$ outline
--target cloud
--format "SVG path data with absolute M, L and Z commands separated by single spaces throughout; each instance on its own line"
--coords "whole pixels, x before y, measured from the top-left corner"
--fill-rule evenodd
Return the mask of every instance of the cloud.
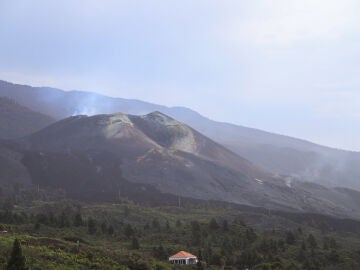
M 59 1 L 36 0 L 32 1 L 0 1 L 0 79 L 35 85 L 46 85 L 68 89 L 90 90 L 113 96 L 141 99 L 166 105 L 181 105 L 193 108 L 214 119 L 242 124 L 309 139 L 316 138 L 316 142 L 332 142 L 339 146 L 359 148 L 359 143 L 351 140 L 343 141 L 341 132 L 345 124 L 358 121 L 359 94 L 360 76 L 360 17 L 360 2 L 356 0 L 227 0 L 172 1 L 158 0 L 151 1 L 109 0 L 69 0 Z M 352 124 L 346 131 L 360 136 L 360 129 Z
M 247 17 L 231 18 L 227 23 L 224 37 L 230 41 L 243 44 L 248 42 L 259 46 L 270 45 L 279 45 L 286 46 L 297 42 L 320 41 L 330 41 L 338 39 L 352 31 L 357 25 L 357 17 L 359 13 L 360 3 L 355 0 L 346 0 L 342 1 L 336 0 L 304 0 L 300 1 L 294 0 L 264 0 L 262 1 L 253 1 L 253 4 L 247 6 L 247 12 L 252 15 Z

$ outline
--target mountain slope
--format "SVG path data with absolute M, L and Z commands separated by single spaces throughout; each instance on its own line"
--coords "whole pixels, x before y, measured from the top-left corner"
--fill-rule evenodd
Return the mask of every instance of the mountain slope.
M 16 184 L 27 185 L 31 184 L 32 180 L 29 172 L 25 165 L 22 162 L 24 155 L 23 151 L 19 150 L 18 147 L 13 145 L 8 142 L 2 142 L 0 139 L 0 182 L 2 189 L 6 186 L 12 186 Z
M 128 115 L 121 113 L 109 115 L 75 116 L 57 122 L 40 131 L 18 141 L 18 146 L 7 143 L 2 147 L 8 151 L 2 151 L 5 161 L 15 163 L 15 172 L 22 168 L 32 184 L 61 189 L 74 198 L 97 198 L 101 200 L 111 200 L 117 197 L 119 193 L 124 194 L 141 191 L 145 194 L 161 197 L 165 194 L 171 194 L 205 200 L 216 200 L 280 210 L 302 212 L 314 212 L 344 217 L 360 218 L 360 201 L 354 199 L 360 194 L 356 191 L 329 189 L 322 186 L 295 181 L 289 183 L 289 178 L 280 177 L 261 169 L 247 160 L 240 157 L 186 125 L 158 112 L 141 116 Z M 0 171 L 0 182 L 12 178 L 12 168 L 7 171 Z
M 30 134 L 41 129 L 46 126 L 55 121 L 55 120 L 48 116 L 41 113 L 36 112 L 24 107 L 12 100 L 7 98 L 0 98 L 0 139 L 12 139 L 22 137 Z
M 360 164 L 360 153 L 339 150 L 321 146 L 309 142 L 245 127 L 213 121 L 187 108 L 177 107 L 170 108 L 140 101 L 106 97 L 94 93 L 74 91 L 67 92 L 57 89 L 42 87 L 33 87 L 14 84 L 0 81 L 0 96 L 8 96 L 33 109 L 52 116 L 58 119 L 78 114 L 92 114 L 121 112 L 139 115 L 155 111 L 159 111 L 189 125 L 232 151 L 265 168 L 276 173 L 290 175 L 298 179 L 310 181 L 328 186 L 343 186 L 360 190 L 360 167 L 356 164 Z
M 160 162 L 163 157 L 166 161 L 183 162 L 186 158 L 186 154 L 207 162 L 212 162 L 230 169 L 240 171 L 250 177 L 266 177 L 271 178 L 272 174 L 257 167 L 247 160 L 240 157 L 189 127 L 159 112 L 155 112 L 142 116 L 127 115 L 120 113 L 110 115 L 80 116 L 71 117 L 60 121 L 24 139 L 30 149 L 40 151 L 46 151 L 66 153 L 91 152 L 103 151 L 115 154 L 125 162 L 133 162 L 140 163 L 155 159 L 155 162 Z M 155 166 L 162 167 L 156 163 Z

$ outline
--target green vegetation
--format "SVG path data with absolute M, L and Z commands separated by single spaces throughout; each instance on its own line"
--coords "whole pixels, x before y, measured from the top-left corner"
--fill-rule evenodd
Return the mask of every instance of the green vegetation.
M 7 264 L 6 269 L 7 270 L 25 270 L 27 269 L 25 265 L 25 258 L 22 253 L 22 250 L 20 242 L 17 238 L 14 241 L 13 247 L 10 258 Z
M 127 269 L 131 270 L 154 269 L 280 269 L 294 270 L 298 269 L 311 270 L 324 269 L 335 270 L 360 269 L 360 239 L 359 232 L 355 230 L 345 230 L 335 224 L 332 230 L 328 229 L 330 224 L 319 223 L 311 215 L 306 222 L 294 222 L 297 218 L 279 213 L 270 214 L 265 211 L 253 209 L 242 209 L 230 204 L 203 202 L 182 203 L 182 207 L 172 206 L 144 206 L 124 199 L 116 203 L 96 204 L 65 200 L 51 201 L 28 199 L 24 196 L 2 199 L 0 205 L 0 231 L 7 231 L 0 234 L 0 269 L 26 269 L 24 263 L 28 269 Z M 168 263 L 168 257 L 181 250 L 185 250 L 197 255 L 203 263 L 196 266 L 175 266 Z

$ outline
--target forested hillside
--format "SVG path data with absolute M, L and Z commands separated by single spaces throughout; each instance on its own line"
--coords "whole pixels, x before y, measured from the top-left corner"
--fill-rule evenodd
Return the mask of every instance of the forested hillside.
M 0 266 L 5 267 L 10 256 L 14 239 L 19 238 L 27 266 L 31 269 L 128 269 L 132 270 L 163 269 L 299 269 L 307 270 L 330 269 L 352 270 L 360 268 L 360 223 L 356 221 L 327 218 L 316 215 L 301 215 L 278 212 L 269 212 L 264 209 L 255 209 L 217 202 L 207 202 L 181 198 L 177 204 L 169 202 L 167 206 L 148 206 L 120 198 L 118 202 L 110 204 L 90 204 L 62 199 L 51 201 L 45 198 L 56 195 L 61 196 L 61 191 L 47 191 L 39 189 L 29 190 L 18 187 L 15 196 L 1 199 L 0 224 Z M 195 266 L 176 266 L 168 263 L 168 257 L 181 250 L 185 250 L 198 256 L 201 263 Z

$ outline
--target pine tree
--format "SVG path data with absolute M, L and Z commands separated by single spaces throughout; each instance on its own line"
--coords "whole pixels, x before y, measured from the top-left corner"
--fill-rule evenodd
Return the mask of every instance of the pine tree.
M 154 218 L 152 222 L 152 228 L 158 231 L 160 231 L 161 227 L 160 228 L 160 224 L 157 218 Z
M 150 228 L 150 226 L 148 222 L 144 225 L 144 230 L 149 230 Z
M 209 227 L 211 230 L 215 230 L 219 229 L 219 226 L 217 222 L 214 218 L 212 218 L 209 223 Z
M 328 261 L 334 264 L 335 264 L 339 263 L 340 259 L 340 257 L 336 250 L 331 250 L 328 256 Z
M 132 238 L 131 249 L 135 249 L 136 250 L 140 248 L 140 246 L 137 238 L 135 237 Z
M 222 230 L 226 232 L 229 231 L 228 223 L 227 220 L 224 220 L 222 224 Z
M 181 227 L 182 223 L 180 220 L 176 220 L 176 227 Z
M 63 210 L 59 218 L 59 227 L 61 228 L 68 227 L 70 226 L 70 222 L 67 216 Z
M 315 249 L 313 248 L 317 248 L 317 243 L 315 237 L 311 234 L 310 233 L 307 239 L 308 245 L 309 243 L 310 248 Z
M 48 223 L 50 226 L 54 226 L 58 223 L 57 222 L 56 218 L 53 212 L 51 211 L 50 211 L 47 216 L 48 216 Z
M 134 233 L 134 231 L 131 225 L 129 224 L 127 224 L 124 229 L 124 233 L 126 237 L 131 237 Z
M 203 259 L 207 262 L 211 262 L 210 261 L 213 256 L 213 251 L 211 245 L 211 243 L 207 243 L 204 248 L 204 251 L 202 255 L 203 255 Z
M 94 219 L 90 218 L 89 217 L 88 224 L 88 234 L 92 234 L 91 235 L 96 233 L 96 221 Z
M 292 245 L 294 244 L 296 239 L 295 238 L 294 234 L 290 231 L 288 231 L 286 237 L 286 241 L 288 245 Z
M 333 237 L 330 237 L 329 242 L 329 248 L 333 249 L 337 249 L 338 247 L 338 245 L 336 241 Z
M 75 227 L 78 227 L 83 225 L 83 222 L 82 217 L 80 213 L 77 213 L 74 218 L 74 219 L 73 223 Z
M 104 222 L 106 221 L 102 222 L 101 226 L 101 230 L 103 234 L 105 234 L 107 230 L 107 224 Z
M 113 235 L 114 233 L 114 229 L 112 225 L 111 224 L 108 228 L 107 232 L 109 235 Z
M 168 256 L 168 254 L 162 245 L 161 245 L 157 247 L 154 247 L 152 251 L 154 257 L 160 260 L 163 260 L 167 258 Z
M 192 241 L 192 244 L 197 245 L 201 242 L 201 229 L 200 224 L 196 221 L 192 221 L 191 224 Z
M 22 254 L 22 250 L 20 242 L 18 239 L 15 239 L 13 246 L 12 253 L 11 251 L 11 256 L 6 267 L 6 270 L 26 270 L 27 268 L 25 265 L 25 258 Z
M 170 231 L 170 225 L 168 220 L 167 219 L 166 224 L 165 226 L 167 231 Z
M 197 264 L 196 270 L 204 270 L 205 269 L 202 262 L 200 260 Z
M 39 230 L 41 226 L 39 222 L 36 222 L 34 225 L 34 230 Z

